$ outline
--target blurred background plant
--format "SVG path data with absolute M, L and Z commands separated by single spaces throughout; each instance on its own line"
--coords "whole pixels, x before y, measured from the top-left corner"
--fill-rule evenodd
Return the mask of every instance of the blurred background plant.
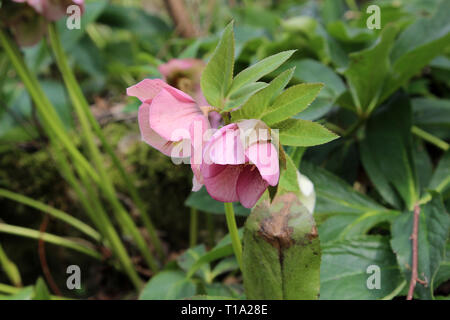
M 293 158 L 296 166 L 314 182 L 317 198 L 315 214 L 322 246 L 321 299 L 389 299 L 406 296 L 411 278 L 413 249 L 409 240 L 414 225 L 414 209 L 420 208 L 417 276 L 427 284 L 417 283 L 414 297 L 423 299 L 448 298 L 450 287 L 448 236 L 450 226 L 449 209 L 450 182 L 448 142 L 450 138 L 450 21 L 446 16 L 450 3 L 444 0 L 343 1 L 339 0 L 303 1 L 176 0 L 152 1 L 138 0 L 86 1 L 80 30 L 67 30 L 65 18 L 45 27 L 46 36 L 35 45 L 17 49 L 10 27 L 1 22 L 0 73 L 0 257 L 0 293 L 11 298 L 134 298 L 150 299 L 181 298 L 203 295 L 219 297 L 245 298 L 241 278 L 226 231 L 222 204 L 211 200 L 204 190 L 190 195 L 191 175 L 189 167 L 172 165 L 170 160 L 141 143 L 136 119 L 138 102 L 125 97 L 125 88 L 144 78 L 163 77 L 157 67 L 171 59 L 196 58 L 207 61 L 215 47 L 223 29 L 230 20 L 235 20 L 236 73 L 257 61 L 284 50 L 298 49 L 288 62 L 264 80 L 270 80 L 286 68 L 296 67 L 291 84 L 306 82 L 323 82 L 325 86 L 311 106 L 296 116 L 301 119 L 318 121 L 343 137 L 326 145 L 306 148 L 293 146 L 286 150 Z M 66 290 L 66 266 L 78 264 L 82 270 L 82 290 Z M 381 290 L 371 290 L 366 287 L 367 269 L 371 264 L 381 267 Z M 365 25 L 369 15 L 365 10 L 372 3 L 381 8 L 381 28 L 371 30 Z M 250 211 L 235 205 L 236 214 L 245 217 Z M 0 10 L 3 14 L 8 1 L 2 0 Z

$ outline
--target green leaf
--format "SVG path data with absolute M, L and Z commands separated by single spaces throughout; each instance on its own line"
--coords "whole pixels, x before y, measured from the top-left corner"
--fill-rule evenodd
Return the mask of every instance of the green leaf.
M 233 77 L 234 61 L 234 46 L 233 23 L 232 21 L 225 29 L 221 38 L 212 56 L 202 74 L 201 81 L 201 88 L 204 95 L 208 102 L 213 106 L 222 109 L 225 105 L 225 98 L 231 86 Z
M 363 165 L 371 180 L 380 194 L 386 201 L 395 206 L 399 205 L 393 197 L 397 191 L 405 203 L 407 208 L 411 210 L 418 197 L 418 187 L 413 156 L 411 125 L 412 120 L 411 109 L 408 98 L 403 95 L 398 95 L 369 119 L 365 130 L 366 136 L 361 145 L 360 151 Z
M 435 57 L 443 53 L 450 41 L 450 21 L 447 14 L 450 10 L 450 1 L 441 1 L 434 15 L 430 17 L 425 17 L 418 20 L 401 33 L 392 50 L 391 58 L 393 73 L 390 80 L 384 88 L 382 99 L 383 100 L 405 83 L 409 79 L 417 73 Z
M 305 147 L 318 145 L 326 143 L 338 138 L 338 136 L 321 125 L 312 121 L 299 119 L 289 119 L 282 122 L 272 125 L 272 128 L 279 129 L 279 136 L 281 144 L 292 146 L 301 146 Z
M 181 269 L 182 269 L 187 273 L 192 267 L 202 256 L 206 254 L 206 249 L 204 244 L 191 248 L 186 251 L 180 256 L 177 258 L 177 262 Z M 201 277 L 204 281 L 208 281 L 212 277 L 210 268 L 208 264 L 204 264 L 197 270 L 196 274 Z
M 139 297 L 140 300 L 169 300 L 189 298 L 195 295 L 196 291 L 196 287 L 193 281 L 189 279 L 187 279 L 184 273 L 180 271 L 163 271 L 151 278 L 142 291 Z
M 445 255 L 444 259 L 442 261 L 434 279 L 434 284 L 435 288 L 436 288 L 443 283 L 449 280 L 450 280 L 450 242 L 448 242 L 446 246 Z
M 32 300 L 32 299 L 34 295 L 34 286 L 28 286 L 23 288 L 22 288 L 17 292 L 11 295 L 5 296 L 0 295 L 0 300 Z
M 46 284 L 42 278 L 40 277 L 39 277 L 34 288 L 34 295 L 33 300 L 49 300 L 51 299 L 49 290 L 48 289 Z
M 238 90 L 227 99 L 225 103 L 225 107 L 220 111 L 227 112 L 231 110 L 236 109 L 240 107 L 256 93 L 267 86 L 267 83 L 261 82 L 253 82 L 243 87 Z
M 346 89 L 344 82 L 341 79 L 331 68 L 315 60 L 309 59 L 303 59 L 286 63 L 285 67 L 295 67 L 294 76 L 297 79 L 303 82 L 320 82 L 324 83 L 324 87 L 321 93 L 326 92 L 330 96 L 332 96 L 336 98 L 343 93 Z
M 276 123 L 287 119 L 306 109 L 316 97 L 323 86 L 321 83 L 309 83 L 307 84 L 300 84 L 290 87 L 278 96 L 267 110 L 265 114 L 262 118 L 263 121 L 270 126 Z
M 432 126 L 440 126 L 438 125 L 449 127 L 450 125 L 450 100 L 446 99 L 417 98 L 411 100 L 414 116 L 414 123 L 419 125 Z
M 394 291 L 403 280 L 400 272 L 396 264 L 395 256 L 392 252 L 387 238 L 378 236 L 367 236 L 350 240 L 345 240 L 323 245 L 323 252 L 321 268 L 321 277 L 320 281 L 321 287 L 320 298 L 326 300 L 381 299 Z M 374 274 L 367 271 L 368 266 L 374 266 L 380 267 L 380 289 L 369 289 L 367 285 L 369 281 L 369 277 Z
M 375 211 L 383 211 L 385 208 L 367 196 L 356 191 L 343 180 L 325 169 L 318 167 L 306 161 L 302 161 L 301 172 L 308 176 L 314 184 L 315 190 L 317 197 L 315 212 L 315 216 L 320 215 L 348 214 L 357 215 L 361 215 L 368 212 Z
M 389 54 L 394 42 L 394 39 L 397 33 L 397 29 L 392 25 L 384 28 L 379 38 L 374 45 L 367 49 L 350 54 L 350 63 L 343 73 L 347 79 L 354 102 L 359 112 L 369 112 L 376 106 L 387 76 L 390 71 Z
M 196 209 L 207 213 L 218 214 L 225 214 L 224 206 L 222 202 L 217 201 L 211 198 L 211 196 L 207 193 L 206 188 L 202 188 L 196 192 L 192 192 L 188 197 L 185 202 L 185 206 L 196 208 Z M 233 205 L 236 216 L 247 216 L 250 212 L 250 210 L 244 207 L 239 203 L 234 203 Z
M 337 215 L 329 218 L 318 226 L 321 243 L 325 244 L 330 242 L 353 238 L 365 235 L 375 226 L 384 222 L 390 223 L 401 213 L 398 211 L 390 210 L 384 209 L 386 210 L 376 210 L 368 211 L 360 215 Z
M 192 266 L 189 270 L 187 274 L 189 278 L 194 275 L 197 270 L 205 264 L 216 260 L 233 254 L 233 250 L 230 236 L 229 234 L 221 240 L 215 247 L 201 256 Z M 242 231 L 241 229 L 238 231 L 240 239 L 242 236 Z
M 366 28 L 360 28 L 352 27 L 346 24 L 342 20 L 338 20 L 327 25 L 327 31 L 334 37 L 339 40 L 343 42 L 352 43 L 363 43 L 372 40 L 374 33 Z
M 213 278 L 217 277 L 218 275 L 232 271 L 234 271 L 239 269 L 239 265 L 235 256 L 231 256 L 222 260 L 216 265 L 212 271 L 212 274 Z
M 450 216 L 446 211 L 439 194 L 434 194 L 432 200 L 426 204 L 422 206 L 419 218 L 418 241 L 418 275 L 420 279 L 427 282 L 427 286 L 417 283 L 415 289 L 415 293 L 422 299 L 432 299 L 435 287 L 434 280 L 441 263 L 445 256 L 445 246 L 449 235 L 450 225 Z M 403 213 L 397 218 L 392 225 L 392 237 L 391 244 L 393 249 L 396 254 L 398 263 L 408 282 L 411 277 L 412 255 L 412 242 L 410 238 L 413 228 L 413 211 Z
M 292 76 L 294 70 L 293 68 L 285 71 L 272 80 L 268 86 L 262 89 L 252 96 L 247 101 L 240 109 L 236 111 L 231 113 L 232 118 L 234 122 L 241 119 L 259 119 L 263 116 L 271 102 L 273 101 L 275 97 L 279 95 L 283 89 L 289 82 Z
M 243 243 L 243 273 L 245 293 L 248 299 L 317 299 L 319 292 L 320 250 L 319 240 L 312 215 L 301 203 L 296 193 L 290 192 L 276 195 L 272 203 L 267 198 L 259 202 L 247 220 L 245 227 Z
M 294 163 L 291 157 L 287 155 L 286 156 L 286 168 L 281 168 L 280 177 L 278 187 L 287 191 L 298 192 L 300 192 L 300 189 L 297 176 L 297 168 Z
M 235 92 L 244 86 L 248 84 L 256 81 L 278 68 L 281 65 L 296 51 L 294 50 L 290 50 L 288 51 L 284 51 L 268 57 L 243 70 L 233 79 L 231 87 L 228 92 L 228 96 L 232 95 Z
M 447 151 L 441 158 L 435 171 L 432 176 L 431 180 L 428 187 L 429 189 L 434 190 L 445 195 L 450 188 L 450 151 Z

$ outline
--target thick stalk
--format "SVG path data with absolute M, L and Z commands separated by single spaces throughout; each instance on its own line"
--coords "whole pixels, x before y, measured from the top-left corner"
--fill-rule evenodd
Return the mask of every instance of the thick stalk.
M 75 78 L 71 71 L 57 34 L 53 24 L 49 24 L 49 35 L 58 66 L 62 74 L 68 91 L 81 125 L 85 140 L 94 163 L 99 173 L 101 179 L 103 183 L 99 184 L 113 208 L 117 219 L 125 231 L 129 232 L 134 239 L 146 262 L 154 271 L 158 271 L 158 266 L 154 258 L 151 254 L 143 238 L 134 222 L 118 200 L 112 183 L 106 171 L 101 154 L 95 143 L 95 141 L 86 112 L 83 109 L 83 105 L 88 108 L 87 104 Z
M 154 246 L 161 258 L 164 257 L 162 246 L 150 217 L 146 213 L 144 203 L 140 197 L 134 183 L 131 178 L 126 172 L 120 161 L 111 146 L 108 142 L 100 126 L 90 110 L 88 103 L 72 71 L 67 62 L 67 59 L 60 41 L 60 39 L 54 24 L 49 24 L 49 33 L 54 53 L 56 57 L 59 68 L 63 76 L 64 81 L 68 90 L 73 104 L 76 105 L 77 113 L 82 112 L 98 137 L 106 151 L 109 155 L 122 178 L 134 202 L 140 211 L 142 219 Z
M 242 247 L 238 232 L 238 229 L 236 223 L 233 205 L 232 203 L 224 203 L 227 224 L 232 244 L 232 245 L 236 258 L 241 269 L 242 271 Z

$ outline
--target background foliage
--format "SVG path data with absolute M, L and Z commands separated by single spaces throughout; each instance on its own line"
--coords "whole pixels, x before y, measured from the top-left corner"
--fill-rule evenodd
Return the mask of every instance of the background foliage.
M 414 206 L 420 206 L 418 275 L 427 285 L 417 283 L 415 299 L 448 299 L 449 288 L 450 171 L 449 141 L 450 137 L 450 19 L 450 2 L 444 0 L 372 1 L 381 8 L 381 29 L 368 30 L 366 8 L 373 2 L 332 0 L 312 1 L 185 1 L 196 37 L 181 37 L 161 1 L 88 1 L 81 30 L 67 30 L 63 20 L 57 26 L 65 52 L 94 114 L 129 174 L 135 178 L 139 191 L 162 239 L 167 258 L 161 261 L 163 269 L 157 276 L 144 269 L 140 276 L 150 281 L 138 295 L 142 299 L 169 299 L 205 296 L 214 297 L 245 298 L 241 276 L 224 226 L 223 207 L 208 196 L 204 190 L 190 195 L 190 168 L 177 166 L 139 141 L 136 117 L 137 101 L 125 97 L 125 88 L 146 77 L 161 77 L 156 66 L 173 58 L 199 58 L 209 60 L 226 25 L 234 19 L 235 45 L 235 75 L 253 63 L 283 51 L 296 50 L 283 66 L 263 78 L 266 83 L 295 66 L 288 87 L 306 83 L 323 83 L 323 88 L 310 106 L 294 115 L 297 119 L 317 121 L 342 137 L 327 144 L 313 147 L 295 144 L 285 149 L 299 169 L 314 182 L 317 198 L 315 214 L 322 250 L 320 299 L 389 299 L 406 296 L 411 273 L 411 236 Z M 83 221 L 88 221 L 76 195 L 54 166 L 52 152 L 33 103 L 2 49 L 0 47 L 0 187 L 22 194 L 67 212 Z M 101 262 L 48 243 L 47 264 L 57 284 L 68 297 L 135 298 L 136 294 L 122 273 L 117 271 L 105 253 Z M 80 149 L 85 148 L 78 134 L 79 124 L 68 95 L 57 73 L 55 58 L 46 39 L 22 51 L 27 65 L 35 73 L 68 132 Z M 0 252 L 18 268 L 24 288 L 0 285 L 0 292 L 10 298 L 52 298 L 45 284 L 36 241 L 0 233 Z M 44 220 L 36 211 L 0 195 L 0 224 L 17 225 L 39 230 Z M 65 291 L 65 268 L 74 261 L 85 271 L 82 291 Z M 107 170 L 117 189 L 121 203 L 136 217 L 120 175 L 106 155 L 102 155 Z M 199 245 L 189 248 L 189 206 L 199 210 Z M 45 231 L 70 238 L 81 238 L 81 233 L 52 218 Z M 366 285 L 369 265 L 378 265 L 381 270 L 381 289 L 371 291 Z M 142 258 L 129 234 L 121 234 L 137 266 Z M 231 75 L 223 74 L 224 78 L 202 84 L 228 86 Z M 250 210 L 235 205 L 236 215 L 247 216 Z M 5 284 L 15 277 L 0 272 L 0 282 Z M 231 109 L 239 103 L 231 100 L 225 107 Z M 206 97 L 222 105 L 220 97 Z M 233 117 L 245 118 L 245 114 L 236 113 Z

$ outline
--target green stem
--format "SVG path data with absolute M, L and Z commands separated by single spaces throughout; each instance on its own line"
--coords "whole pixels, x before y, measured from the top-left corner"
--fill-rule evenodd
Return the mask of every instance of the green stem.
M 43 203 L 19 194 L 0 188 L 0 196 L 8 198 L 15 201 L 29 206 L 46 213 L 60 220 L 65 222 L 97 241 L 100 241 L 101 238 L 99 233 L 88 225 L 64 212 L 60 210 L 54 208 Z
M 79 252 L 87 255 L 99 260 L 102 260 L 102 256 L 100 253 L 85 245 L 83 245 L 74 241 L 51 234 L 47 233 L 43 233 L 39 231 L 17 226 L 7 224 L 3 223 L 0 223 L 0 232 L 14 235 L 26 237 L 39 240 L 40 239 L 50 243 L 72 249 Z
M 213 215 L 210 213 L 204 213 L 206 216 L 206 222 L 208 233 L 208 242 L 209 246 L 213 247 L 214 246 L 215 234 L 214 227 L 215 229 Z
M 189 244 L 190 242 L 190 247 L 194 247 L 195 246 L 197 242 L 198 228 L 198 213 L 196 209 L 192 207 L 190 209 L 190 239 Z
M 117 232 L 112 224 L 99 199 L 92 183 L 82 169 L 78 168 L 77 169 L 80 175 L 80 178 L 86 190 L 87 198 L 81 188 L 81 186 L 71 171 L 69 165 L 61 157 L 59 153 L 55 152 L 54 156 L 62 168 L 67 180 L 71 183 L 83 206 L 93 222 L 108 241 L 114 254 L 120 262 L 125 272 L 137 290 L 141 289 L 143 284 L 137 273 L 131 260 Z
M 17 267 L 8 257 L 0 244 L 0 265 L 9 279 L 10 279 L 11 283 L 16 286 L 21 286 L 22 282 L 21 278 L 20 273 Z
M 416 126 L 413 126 L 411 130 L 413 134 L 432 144 L 445 151 L 449 150 L 449 144 L 444 141 L 425 131 Z
M 232 245 L 236 258 L 241 269 L 242 271 L 242 247 L 238 232 L 238 229 L 236 223 L 233 205 L 232 203 L 224 203 L 227 224 L 232 244 Z
M 84 113 L 98 138 L 111 158 L 114 165 L 119 172 L 134 202 L 140 211 L 143 222 L 148 232 L 152 242 L 161 259 L 164 259 L 164 253 L 161 242 L 157 234 L 153 223 L 150 218 L 146 213 L 144 202 L 139 195 L 134 182 L 129 174 L 128 175 L 112 147 L 108 142 L 99 124 L 92 113 L 87 101 L 81 90 L 71 69 L 68 65 L 66 56 L 62 47 L 56 28 L 51 24 L 49 27 L 49 33 L 55 55 L 57 58 L 60 69 L 67 87 L 72 91 L 71 98 L 73 103 L 79 105 L 80 112 L 84 112 Z
M 16 294 L 22 290 L 23 290 L 23 288 L 15 287 L 1 283 L 0 284 L 0 293 L 5 294 L 12 295 Z M 51 300 L 73 300 L 71 299 L 66 297 L 60 296 L 50 295 Z
M 17 47 L 7 35 L 0 29 L 0 41 L 7 55 L 26 87 L 36 106 L 44 125 L 44 129 L 54 145 L 61 143 L 71 156 L 75 166 L 80 173 L 86 172 L 98 186 L 103 184 L 96 172 L 76 148 L 64 130 L 62 123 L 54 108 L 42 90 L 36 78 L 27 68 Z M 134 268 L 128 255 L 114 229 L 108 228 L 105 236 L 111 243 L 123 248 L 122 253 L 118 257 L 130 277 L 130 279 L 138 289 L 141 287 L 142 283 Z M 103 222 L 109 222 L 106 213 L 102 223 L 98 224 L 100 230 Z M 91 219 L 95 221 L 96 212 L 92 212 Z M 64 163 L 68 167 L 63 158 L 60 164 Z M 115 235 L 114 239 L 108 239 L 113 235 Z M 90 206 L 85 202 L 85 208 Z M 66 172 L 70 172 L 70 167 Z M 82 191 L 77 193 L 82 195 Z
M 37 108 L 39 114 L 44 124 L 44 128 L 47 132 L 52 131 L 62 144 L 72 156 L 74 160 L 78 162 L 93 178 L 97 183 L 101 182 L 99 177 L 93 168 L 76 147 L 64 130 L 61 120 L 50 102 L 40 86 L 37 79 L 27 68 L 17 47 L 7 35 L 0 28 L 0 42 L 17 73 L 19 75 L 33 100 Z
M 134 222 L 118 200 L 112 183 L 106 171 L 101 154 L 98 148 L 95 144 L 95 140 L 91 128 L 87 113 L 90 113 L 89 107 L 79 86 L 69 66 L 60 42 L 59 37 L 53 24 L 49 24 L 49 35 L 51 43 L 56 59 L 57 63 L 62 75 L 81 125 L 85 140 L 93 160 L 103 183 L 99 184 L 114 209 L 118 221 L 126 231 L 128 231 L 134 239 L 136 244 L 147 263 L 156 273 L 158 266 L 154 258 L 150 252 L 145 241 Z
M 383 300 L 391 300 L 397 296 L 403 289 L 406 285 L 406 281 L 403 281 L 398 287 L 394 289 L 395 290 L 386 296 L 381 299 Z

